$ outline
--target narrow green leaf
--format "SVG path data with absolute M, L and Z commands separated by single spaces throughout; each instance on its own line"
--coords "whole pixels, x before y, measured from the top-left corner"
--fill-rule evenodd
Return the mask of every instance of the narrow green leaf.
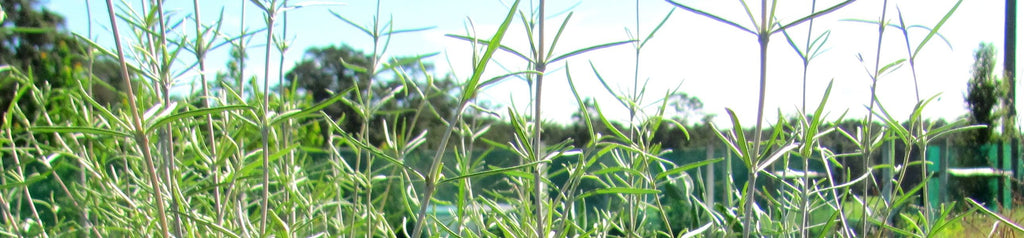
M 588 112 L 585 104 L 579 94 L 573 82 L 573 81 L 568 64 L 565 64 L 566 70 L 565 70 L 568 83 L 575 99 L 577 103 L 578 112 L 581 116 L 587 128 L 588 135 L 595 135 L 592 122 L 589 111 Z M 591 141 L 598 141 L 600 138 L 591 138 Z
M 667 21 L 669 18 L 674 12 L 675 8 L 672 8 L 653 30 L 649 33 L 647 37 L 642 41 L 638 47 L 639 48 L 643 48 L 644 45 L 655 36 L 655 32 L 656 34 Z
M 713 223 L 714 222 L 708 222 L 708 223 L 698 228 L 691 231 L 685 233 L 680 236 L 680 238 L 684 238 L 697 237 L 703 233 L 708 229 L 710 228 Z
M 332 10 L 328 11 L 337 18 L 352 26 L 356 28 L 368 36 L 372 38 L 375 38 L 374 33 L 368 29 L 353 22 L 337 13 Z
M 439 54 L 439 52 L 435 52 L 433 53 L 423 54 L 410 57 L 405 57 L 396 59 L 392 62 L 383 64 L 382 70 L 391 70 L 398 67 L 410 64 L 417 62 L 421 62 L 423 59 L 435 56 Z
M 35 126 L 30 129 L 36 133 L 81 133 L 97 135 L 114 136 L 131 137 L 131 134 L 112 130 L 96 128 L 89 127 L 73 126 Z
M 605 126 L 605 127 L 622 140 L 625 141 L 629 141 L 629 137 L 625 135 L 617 128 L 606 118 L 599 105 L 595 103 L 595 109 L 601 121 Z
M 803 61 L 806 64 L 808 60 L 808 57 L 806 57 L 804 52 L 798 47 L 792 38 L 788 33 L 789 32 L 785 30 L 781 30 L 787 42 Z
M 530 70 L 526 70 L 528 71 L 524 71 L 514 72 L 494 77 L 479 84 L 479 88 L 484 88 L 496 83 L 497 83 L 509 77 L 514 76 L 525 74 L 541 74 L 541 72 Z
M 886 65 L 880 69 L 879 70 L 876 74 L 877 75 L 883 75 L 902 67 L 903 63 L 906 62 L 906 59 L 900 59 Z
M 349 69 L 359 73 L 366 73 L 369 71 L 366 68 L 358 65 L 352 64 L 350 64 L 343 59 L 345 58 L 338 58 L 341 64 L 347 69 Z
M 812 117 L 810 122 L 807 127 L 803 138 L 803 142 L 805 144 L 799 153 L 804 157 L 810 157 L 813 146 L 809 143 L 813 141 L 814 138 L 818 136 L 819 127 L 820 127 L 823 121 L 822 115 L 826 106 L 834 81 L 830 81 L 821 100 Z
M 732 26 L 749 33 L 757 35 L 758 34 L 754 31 L 744 27 L 736 23 L 717 16 L 685 5 L 676 2 L 672 0 L 666 0 L 671 4 L 675 6 L 683 9 L 712 19 L 726 24 Z M 751 14 L 751 18 L 753 22 L 753 20 Z M 748 14 L 749 16 L 749 9 Z
M 733 126 L 733 133 L 735 133 L 736 137 L 734 142 L 736 147 L 739 147 L 741 154 L 739 154 L 747 168 L 753 168 L 754 164 L 752 162 L 757 159 L 757 155 L 751 155 L 749 143 L 746 138 L 742 127 L 739 120 L 734 111 L 727 108 L 727 112 L 732 120 Z M 755 134 L 759 134 L 757 131 Z
M 554 63 L 561 60 L 565 59 L 569 57 L 588 52 L 594 50 L 610 47 L 623 44 L 636 42 L 636 40 L 625 40 L 627 41 L 622 41 L 603 44 L 592 46 L 585 48 L 577 50 L 561 55 L 549 60 L 548 63 Z
M 26 86 L 19 87 L 17 92 L 15 92 L 14 96 L 9 99 L 11 103 L 7 106 L 9 107 L 4 112 L 9 112 L 13 111 L 16 107 L 20 107 L 18 102 L 25 94 L 30 91 L 29 89 L 35 86 L 29 82 Z M 5 117 L 4 123 L 6 127 L 12 122 L 12 118 L 14 113 L 4 113 Z
M 479 39 L 471 37 L 459 35 L 450 34 L 446 34 L 445 36 L 453 38 L 467 41 L 472 42 L 477 42 L 486 45 L 490 45 L 491 41 L 487 40 Z M 512 54 L 518 57 L 528 61 L 533 61 L 529 57 L 509 47 L 499 44 L 500 49 L 504 51 Z
M 269 212 L 269 216 L 273 219 L 274 224 L 278 226 L 276 230 L 278 234 L 285 237 L 289 237 L 288 234 L 290 234 L 290 228 L 277 214 L 277 212 Z
M 439 184 L 441 184 L 453 181 L 474 177 L 487 176 L 491 175 L 504 173 L 509 171 L 516 170 L 533 167 L 540 163 L 546 163 L 551 161 L 539 160 L 528 163 L 520 165 L 510 167 L 498 168 L 485 171 L 468 174 L 445 179 L 440 181 Z
M 45 33 L 54 32 L 55 28 L 28 27 L 2 27 L 4 28 L 0 28 L 1 29 L 5 32 L 12 33 L 35 34 L 41 34 Z
M 227 235 L 234 238 L 239 238 L 239 236 L 230 230 L 211 221 L 206 217 L 198 217 L 186 212 L 185 213 L 174 211 L 178 214 L 188 217 L 192 221 L 196 221 L 200 225 L 209 227 L 217 231 L 221 234 Z
M 906 30 L 919 28 L 930 32 L 934 29 L 928 26 L 918 25 L 900 26 L 899 24 L 889 23 L 884 25 L 888 26 L 886 27 L 891 27 L 899 29 L 902 28 L 908 29 Z M 859 23 L 863 23 L 877 26 L 880 22 L 876 20 L 854 19 L 842 19 L 839 21 L 843 21 Z M 943 41 L 951 50 L 952 48 L 951 42 L 943 34 L 936 32 L 935 36 L 939 37 L 939 39 Z
M 818 35 L 815 39 L 811 44 L 811 52 L 808 53 L 809 60 L 815 58 L 828 50 L 822 50 L 825 44 L 831 36 L 831 30 L 826 30 L 826 31 Z
M 943 129 L 937 129 L 929 132 L 925 135 L 928 135 L 928 139 L 931 140 L 942 138 L 947 135 L 954 134 L 970 130 L 982 129 L 988 127 L 985 125 L 975 125 L 956 127 L 951 127 L 955 125 L 951 124 L 949 128 L 943 127 Z
M 625 97 L 620 96 L 620 95 L 613 90 L 611 88 L 607 82 L 599 72 L 593 62 L 589 62 L 592 70 L 599 81 L 609 94 L 610 94 L 625 108 L 629 108 L 630 103 L 626 102 Z
M 829 218 L 825 221 L 828 221 L 822 226 L 822 230 L 832 230 L 835 225 L 837 224 L 838 218 L 840 214 L 840 209 L 839 211 L 838 209 L 833 211 Z M 816 237 L 820 238 L 824 238 L 828 236 L 829 235 L 835 235 L 828 232 L 822 232 Z
M 855 2 L 855 0 L 846 0 L 846 1 L 836 4 L 830 7 L 825 9 L 806 16 L 794 21 L 780 27 L 772 31 L 771 34 L 774 34 L 780 31 L 802 23 L 811 19 L 813 19 L 832 12 L 846 6 L 851 3 Z
M 547 59 L 550 59 L 552 54 L 554 51 L 555 47 L 559 40 L 568 22 L 571 18 L 573 14 L 573 12 L 569 12 L 569 13 L 565 19 L 564 19 L 550 45 L 548 50 L 548 54 L 544 56 L 546 60 Z M 547 62 L 551 63 L 551 60 Z
M 752 11 L 751 12 L 751 7 L 747 4 L 745 0 L 741 0 L 738 2 L 740 2 L 749 20 L 753 27 L 753 29 L 757 29 L 755 35 L 760 33 L 760 32 L 765 29 L 761 29 L 761 27 L 758 23 L 758 22 L 755 18 Z
M 461 102 L 467 102 L 475 96 L 478 89 L 478 85 L 482 76 L 494 53 L 498 49 L 503 38 L 514 16 L 520 0 L 517 0 L 512 6 L 503 22 L 500 26 L 497 31 L 491 39 L 492 44 L 488 44 L 486 50 L 475 67 L 472 75 L 464 88 Z
M 964 0 L 959 0 L 930 31 L 926 37 L 920 42 L 911 57 L 911 58 L 915 58 L 921 50 L 933 36 L 935 36 L 939 30 L 952 15 L 958 8 L 963 1 Z
M 576 199 L 580 199 L 596 195 L 605 194 L 656 194 L 661 192 L 656 189 L 642 189 L 638 188 L 618 187 L 612 187 L 610 188 L 601 188 L 590 191 L 581 195 Z
M 192 117 L 204 116 L 222 112 L 226 111 L 237 110 L 245 110 L 243 109 L 256 110 L 253 107 L 244 105 L 230 105 L 228 106 L 224 106 L 198 109 L 176 114 L 166 116 L 158 118 L 146 129 L 146 133 L 149 133 L 158 128 L 171 122 L 179 120 L 183 118 Z
M 780 158 L 787 153 L 797 148 L 800 144 L 791 143 L 773 153 L 769 158 L 764 161 L 760 161 L 761 164 L 757 167 L 756 171 L 765 171 L 766 168 L 771 165 Z
M 659 180 L 670 175 L 676 174 L 681 172 L 700 167 L 715 163 L 720 162 L 724 160 L 724 158 L 716 158 L 709 160 L 704 160 L 696 162 L 691 163 L 671 169 L 657 174 L 655 178 L 657 180 Z
M 250 2 L 254 4 L 262 10 L 264 11 L 268 11 L 268 7 L 264 4 L 263 4 L 261 0 L 250 0 Z M 154 12 L 156 11 L 152 11 L 150 12 Z
M 275 125 L 279 123 L 290 119 L 303 117 L 311 115 L 315 113 L 328 106 L 332 105 L 336 101 L 344 99 L 344 96 L 348 94 L 347 92 L 339 93 L 312 106 L 298 111 L 291 111 L 286 113 L 280 114 L 276 116 L 270 120 L 270 125 Z
M 384 33 L 383 36 L 391 36 L 393 35 L 407 33 L 425 31 L 430 30 L 436 28 L 435 26 L 432 26 L 428 27 L 423 27 L 419 28 L 407 29 L 395 30 Z
M 34 184 L 37 182 L 42 181 L 52 174 L 48 170 L 44 173 L 38 173 L 34 175 L 29 176 L 26 180 L 22 181 L 6 181 L 8 182 L 0 185 L 0 190 L 11 191 L 16 188 L 29 186 Z

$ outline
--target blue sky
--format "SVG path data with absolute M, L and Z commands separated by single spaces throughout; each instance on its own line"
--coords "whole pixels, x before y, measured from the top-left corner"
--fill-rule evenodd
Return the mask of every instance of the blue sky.
M 701 99 L 705 106 L 702 113 L 716 114 L 715 123 L 729 124 L 724 108 L 736 110 L 744 125 L 752 126 L 756 120 L 758 80 L 758 45 L 753 35 L 678 8 L 641 53 L 639 80 L 647 82 L 645 103 L 653 103 L 668 90 L 676 89 Z M 443 34 L 466 34 L 470 20 L 479 36 L 486 38 L 493 34 L 512 1 L 453 1 L 385 1 L 381 3 L 381 19 L 392 21 L 395 29 L 434 27 L 430 30 L 394 36 L 385 56 L 404 56 L 440 52 L 432 59 L 440 71 L 451 71 L 459 80 L 469 76 L 472 49 L 466 42 L 449 38 Z M 882 0 L 861 0 L 815 21 L 814 35 L 831 30 L 825 53 L 813 61 L 809 72 L 807 105 L 816 105 L 830 80 L 835 83 L 828 107 L 835 117 L 849 109 L 848 117 L 865 115 L 870 92 L 870 79 L 864 69 L 873 69 L 878 32 L 877 26 L 841 20 L 846 19 L 878 20 L 881 14 Z M 926 117 L 953 119 L 966 113 L 963 97 L 973 61 L 972 52 L 982 41 L 996 44 L 1001 69 L 1003 1 L 964 1 L 940 32 L 950 43 L 933 38 L 917 58 L 917 74 L 922 97 L 939 96 L 925 111 Z M 557 54 L 597 44 L 629 39 L 631 34 L 646 35 L 674 7 L 663 1 L 639 1 L 640 29 L 636 29 L 637 1 L 590 0 L 586 1 L 549 1 L 547 6 L 549 39 L 570 10 L 573 14 L 556 49 Z M 607 114 L 623 121 L 628 114 L 599 83 L 590 67 L 591 62 L 615 91 L 632 93 L 633 89 L 635 51 L 630 45 L 625 45 L 576 56 L 549 68 L 544 84 L 544 118 L 566 122 L 576 107 L 566 81 L 566 66 L 584 96 L 597 98 Z M 333 16 L 329 9 L 367 27 L 372 22 L 377 1 L 314 1 L 338 4 L 306 7 L 288 11 L 287 39 L 293 47 L 285 55 L 285 70 L 302 57 L 304 48 L 343 44 L 372 52 L 372 39 Z M 801 103 L 802 63 L 781 34 L 770 38 L 766 118 L 776 118 L 776 111 L 788 116 L 796 115 Z M 91 1 L 92 19 L 86 16 L 85 0 L 52 0 L 45 6 L 67 16 L 69 30 L 85 35 L 90 24 L 93 28 L 92 37 L 103 44 L 112 42 L 103 1 Z M 223 9 L 223 31 L 231 35 L 238 35 L 243 2 L 247 29 L 259 29 L 263 24 L 259 9 L 247 1 L 206 1 L 200 5 L 203 24 L 213 24 Z M 905 118 L 915 103 L 914 84 L 908 66 L 878 80 L 878 98 L 897 118 Z M 898 24 L 897 6 L 908 25 L 934 26 L 956 2 L 951 0 L 930 1 L 889 1 L 886 19 Z M 512 79 L 484 91 L 481 98 L 526 109 L 530 93 L 525 81 Z M 739 1 L 678 0 L 684 3 L 724 17 L 747 27 L 751 25 Z M 906 47 L 901 32 L 889 27 L 883 39 L 881 59 L 882 64 L 906 57 Z M 780 21 L 787 22 L 809 13 L 811 1 L 780 1 L 777 11 Z M 264 35 L 256 35 L 250 44 L 249 74 L 262 78 Z M 529 50 L 524 29 L 517 18 L 505 39 L 504 44 L 522 51 Z M 503 68 L 519 70 L 526 66 L 519 58 L 499 53 L 495 60 L 503 67 L 489 67 L 491 76 L 504 73 Z M 191 1 L 168 1 L 165 9 L 179 11 L 172 18 L 179 19 L 192 12 Z M 211 54 L 211 71 L 223 70 L 227 47 Z M 807 23 L 789 30 L 799 46 L 806 41 Z M 910 45 L 914 48 L 928 32 L 920 29 L 910 30 Z M 186 25 L 175 34 L 192 36 L 195 30 Z M 183 86 L 197 76 L 196 71 L 181 79 Z M 832 0 L 816 2 L 819 8 L 840 2 Z M 752 9 L 760 9 L 759 1 L 749 1 Z M 532 4 L 525 2 L 520 7 L 528 10 Z M 274 61 L 271 75 L 278 75 Z

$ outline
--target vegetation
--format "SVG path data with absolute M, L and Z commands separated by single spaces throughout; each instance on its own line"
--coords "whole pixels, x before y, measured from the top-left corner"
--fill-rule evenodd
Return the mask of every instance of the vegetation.
M 203 18 L 196 0 L 190 14 L 169 14 L 160 1 L 105 4 L 115 45 L 107 48 L 93 41 L 93 33 L 71 35 L 62 30 L 62 19 L 29 0 L 2 1 L 0 64 L 0 158 L 0 237 L 78 236 L 83 237 L 449 237 L 797 237 L 954 236 L 974 227 L 1008 224 L 1003 232 L 1024 232 L 1014 223 L 1020 214 L 1000 217 L 969 198 L 934 208 L 927 201 L 930 162 L 926 161 L 928 146 L 953 135 L 972 135 L 974 146 L 990 140 L 999 115 L 986 114 L 999 104 L 998 82 L 992 78 L 992 46 L 979 48 L 971 92 L 967 97 L 972 113 L 962 121 L 929 121 L 921 115 L 933 98 L 916 91 L 915 109 L 909 118 L 894 118 L 885 108 L 895 102 L 879 102 L 873 83 L 865 117 L 829 119 L 831 85 L 821 90 L 820 104 L 807 106 L 807 71 L 831 34 L 814 28 L 815 18 L 840 10 L 852 1 L 819 8 L 814 0 L 809 14 L 790 23 L 776 20 L 774 0 L 755 9 L 743 4 L 752 24 L 740 24 L 673 0 L 661 23 L 649 28 L 636 21 L 636 38 L 568 50 L 556 40 L 572 25 L 570 12 L 554 26 L 542 0 L 535 4 L 511 3 L 504 18 L 483 20 L 501 23 L 494 32 L 449 33 L 475 50 L 471 56 L 474 67 L 467 78 L 438 74 L 429 60 L 437 54 L 385 58 L 391 36 L 427 29 L 394 29 L 377 14 L 367 27 L 332 11 L 335 21 L 355 27 L 374 43 L 371 49 L 356 50 L 344 44 L 305 49 L 305 58 L 290 69 L 282 69 L 284 51 L 289 51 L 287 13 L 296 7 L 285 1 L 240 1 L 241 9 L 259 9 L 265 21 L 241 26 L 261 25 L 259 30 L 221 31 L 221 19 Z M 639 77 L 640 56 L 672 15 L 693 13 L 755 35 L 761 53 L 757 125 L 747 129 L 730 109 L 731 128 L 720 128 L 707 117 L 692 121 L 704 104 L 681 90 L 653 91 Z M 765 108 L 768 40 L 785 38 L 804 66 L 804 101 L 795 118 L 780 118 L 766 125 Z M 886 28 L 900 30 L 907 47 L 905 58 L 890 62 L 864 60 L 872 83 L 907 64 L 916 84 L 915 58 L 961 4 L 959 0 L 937 24 L 927 28 L 927 36 L 912 46 L 904 19 L 885 15 L 889 2 L 882 1 L 880 21 L 852 20 L 878 26 L 878 56 Z M 580 71 L 564 63 L 578 55 L 611 47 L 635 48 L 633 88 L 624 93 L 614 90 L 597 65 Z M 564 72 L 578 107 L 571 124 L 547 122 L 541 112 L 545 76 Z M 496 111 L 491 103 L 476 98 L 484 88 L 513 77 L 531 83 L 531 103 L 523 110 Z M 595 74 L 610 95 L 629 111 L 629 121 L 610 121 L 602 104 L 576 89 L 573 74 Z M 527 65 L 489 78 L 495 54 L 515 55 Z M 528 32 L 529 49 L 509 48 L 504 35 L 513 29 Z M 262 75 L 246 77 L 248 55 L 264 54 Z M 172 86 L 180 80 L 194 80 L 198 86 L 178 97 Z M 230 51 L 229 62 L 207 62 L 211 51 Z M 808 24 L 805 43 L 798 40 L 792 26 Z M 212 64 L 226 63 L 228 72 L 209 72 Z M 648 92 L 662 95 L 658 101 L 644 101 Z M 679 154 L 707 153 L 699 159 Z M 547 70 L 564 65 L 562 72 Z

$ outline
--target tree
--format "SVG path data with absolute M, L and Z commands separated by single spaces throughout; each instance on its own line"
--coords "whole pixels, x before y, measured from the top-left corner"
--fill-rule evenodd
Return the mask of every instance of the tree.
M 974 55 L 975 61 L 972 71 L 972 76 L 968 83 L 967 94 L 965 97 L 965 101 L 969 110 L 968 121 L 973 124 L 983 124 L 990 127 L 974 130 L 972 141 L 979 145 L 989 142 L 992 138 L 992 133 L 996 118 L 993 113 L 993 109 L 997 106 L 1001 97 L 997 87 L 1000 83 L 998 78 L 993 74 L 995 63 L 995 50 L 994 45 L 983 43 L 975 51 Z
M 0 0 L 0 4 L 6 13 L 7 19 L 0 24 L 3 28 L 0 32 L 0 65 L 9 65 L 15 68 L 28 72 L 36 85 L 42 86 L 45 82 L 54 88 L 64 87 L 68 82 L 64 81 L 75 75 L 75 65 L 80 65 L 82 59 L 79 42 L 72 36 L 64 32 L 64 18 L 59 15 L 44 8 L 39 9 L 39 0 Z M 6 77 L 0 81 L 0 123 L 11 102 L 16 84 L 10 77 Z M 32 115 L 36 109 L 28 104 L 22 104 L 23 108 L 27 115 Z
M 307 49 L 305 59 L 296 64 L 286 75 L 285 87 L 295 86 L 299 92 L 311 96 L 314 102 L 320 102 L 341 93 L 350 102 L 361 102 L 372 94 L 376 99 L 400 87 L 405 87 L 389 101 L 372 103 L 382 103 L 376 112 L 365 115 L 357 112 L 353 105 L 341 102 L 333 103 L 322 110 L 334 120 L 345 119 L 338 122 L 341 129 L 352 134 L 362 133 L 363 124 L 368 122 L 367 138 L 374 144 L 379 144 L 385 139 L 383 123 L 390 123 L 389 128 L 415 134 L 423 130 L 437 131 L 431 133 L 439 133 L 447 124 L 443 121 L 455 112 L 457 106 L 454 95 L 458 94 L 459 85 L 449 77 L 423 81 L 415 79 L 419 76 L 428 77 L 434 66 L 422 63 L 414 57 L 397 57 L 390 63 L 398 65 L 372 75 L 367 72 L 373 60 L 372 55 L 367 55 L 346 45 Z M 326 122 L 320 121 L 321 135 L 325 143 L 329 133 Z M 393 74 L 392 79 L 379 79 Z
M 968 82 L 967 94 L 964 98 L 970 113 L 967 115 L 968 123 L 986 125 L 987 127 L 966 132 L 966 136 L 958 144 L 965 146 L 955 161 L 962 167 L 975 167 L 990 166 L 984 155 L 988 153 L 982 150 L 984 145 L 994 140 L 993 132 L 998 116 L 994 111 L 1000 103 L 1001 93 L 996 85 L 1000 85 L 999 79 L 993 74 L 995 65 L 995 48 L 992 44 L 981 43 L 974 53 L 975 62 L 972 68 L 972 76 Z M 953 181 L 955 187 L 963 188 L 963 195 L 982 201 L 989 201 L 992 197 L 985 180 L 981 178 L 962 178 Z
M 338 93 L 348 93 L 347 98 L 355 98 L 355 92 L 346 90 L 358 86 L 359 90 L 365 90 L 370 86 L 371 76 L 364 71 L 360 72 L 357 68 L 367 68 L 371 61 L 371 57 L 346 45 L 340 47 L 330 46 L 322 48 L 312 48 L 307 50 L 305 59 L 296 64 L 285 76 L 289 87 L 293 84 L 297 84 L 297 88 L 311 95 L 315 103 L 322 101 Z M 344 116 L 346 121 L 339 123 L 343 130 L 354 132 L 359 131 L 361 120 L 357 115 L 355 109 L 339 102 L 322 109 L 327 115 L 336 120 Z M 321 122 L 322 135 L 325 139 L 329 136 L 326 122 Z

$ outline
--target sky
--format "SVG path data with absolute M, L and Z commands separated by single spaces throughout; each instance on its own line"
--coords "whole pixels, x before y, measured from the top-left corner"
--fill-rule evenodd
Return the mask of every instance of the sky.
M 689 122 L 697 122 L 703 114 L 714 115 L 713 121 L 721 127 L 731 125 L 725 108 L 733 109 L 745 127 L 752 127 L 757 120 L 759 80 L 759 48 L 756 36 L 739 29 L 675 7 L 665 1 L 568 0 L 547 2 L 546 37 L 550 43 L 564 18 L 573 13 L 554 51 L 556 55 L 595 45 L 631 39 L 633 35 L 647 36 L 668 15 L 666 23 L 641 50 L 637 59 L 635 47 L 628 44 L 586 53 L 549 66 L 543 84 L 542 118 L 557 122 L 568 122 L 577 106 L 568 85 L 567 72 L 583 97 L 595 98 L 609 117 L 620 121 L 629 120 L 628 112 L 598 81 L 597 74 L 608 82 L 611 89 L 622 95 L 631 95 L 635 88 L 644 89 L 645 95 L 641 105 L 656 105 L 666 92 L 677 90 L 700 99 L 705 107 L 697 114 L 689 114 Z M 973 63 L 973 52 L 981 42 L 992 43 L 997 49 L 997 73 L 1002 71 L 1004 1 L 963 1 L 939 32 L 944 38 L 931 38 L 916 59 L 914 71 L 907 65 L 877 79 L 877 96 L 884 107 L 899 120 L 905 120 L 917 101 L 915 90 L 923 100 L 935 96 L 924 112 L 926 118 L 953 120 L 968 112 L 963 99 Z M 451 38 L 444 34 L 474 35 L 488 39 L 501 23 L 511 4 L 511 0 L 479 0 L 397 1 L 381 0 L 379 17 L 384 22 L 390 20 L 395 30 L 433 27 L 424 31 L 394 35 L 383 57 L 392 57 L 439 53 L 430 59 L 441 74 L 449 72 L 463 81 L 471 75 L 472 49 L 467 42 Z M 855 19 L 876 21 L 881 18 L 883 0 L 860 0 L 814 21 L 813 36 L 829 32 L 822 54 L 812 60 L 808 71 L 806 103 L 810 109 L 817 105 L 830 81 L 834 87 L 825 107 L 833 119 L 846 112 L 846 118 L 866 116 L 871 92 L 872 79 L 867 72 L 874 70 L 879 34 L 877 26 L 848 20 Z M 372 39 L 334 16 L 331 11 L 364 26 L 372 26 L 378 1 L 353 0 L 349 1 L 290 1 L 309 5 L 287 11 L 286 39 L 293 48 L 283 54 L 285 71 L 301 58 L 305 48 L 345 44 L 367 52 L 373 52 Z M 803 101 L 803 63 L 782 34 L 774 34 L 769 40 L 765 112 L 766 123 L 772 123 L 780 112 L 787 117 L 798 115 Z M 44 6 L 65 16 L 69 31 L 85 35 L 104 45 L 113 45 L 104 2 L 72 0 L 51 0 Z M 250 31 L 264 26 L 261 10 L 247 1 L 204 1 L 200 5 L 203 24 L 221 23 L 225 35 L 238 35 L 243 22 Z M 957 2 L 952 0 L 914 1 L 887 1 L 886 20 L 898 25 L 900 13 L 907 25 L 935 26 Z M 530 106 L 530 89 L 526 81 L 513 78 L 483 90 L 479 99 L 524 110 Z M 722 17 L 749 29 L 754 28 L 740 1 L 676 0 L 681 3 Z M 880 59 L 882 65 L 907 57 L 907 47 L 902 32 L 895 28 L 886 28 L 882 39 Z M 810 13 L 812 0 L 778 1 L 776 15 L 780 22 L 790 22 Z M 247 74 L 263 79 L 265 35 L 256 34 L 250 43 Z M 526 69 L 526 62 L 507 53 L 498 52 L 485 77 Z M 529 43 L 521 20 L 516 18 L 502 43 L 521 52 L 529 52 Z M 176 19 L 193 16 L 192 1 L 167 1 L 166 10 L 176 11 L 168 17 Z M 224 70 L 228 48 L 224 47 L 210 54 L 208 74 Z M 787 29 L 799 47 L 807 41 L 808 23 Z M 929 31 L 912 27 L 908 33 L 910 48 L 916 48 Z M 187 88 L 200 72 L 193 72 L 179 78 L 179 88 Z M 190 18 L 174 34 L 194 36 Z M 273 52 L 270 72 L 276 78 L 279 53 Z M 759 19 L 760 1 L 747 1 L 755 17 Z M 837 4 L 837 0 L 815 1 L 817 9 Z M 537 3 L 523 2 L 519 7 L 528 13 Z M 280 22 L 274 28 L 278 32 L 286 26 Z M 916 91 L 912 72 L 917 74 Z M 183 55 L 182 62 L 194 59 Z M 122 20 L 118 27 L 127 28 Z M 645 111 L 654 113 L 652 106 Z

